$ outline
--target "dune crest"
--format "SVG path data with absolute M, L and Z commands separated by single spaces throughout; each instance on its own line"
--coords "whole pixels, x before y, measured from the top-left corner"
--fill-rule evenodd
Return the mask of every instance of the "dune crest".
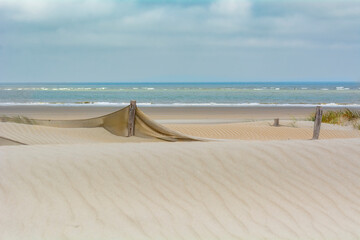
M 111 143 L 72 145 L 0 146 L 0 239 L 299 239 L 360 239 L 360 139 L 338 139 L 314 141 L 266 141 L 167 143 Z

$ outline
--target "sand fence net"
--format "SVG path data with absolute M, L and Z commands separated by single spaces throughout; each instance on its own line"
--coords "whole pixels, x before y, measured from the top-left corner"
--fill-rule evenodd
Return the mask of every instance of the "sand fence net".
M 54 120 L 32 119 L 20 116 L 14 117 L 0 117 L 0 138 L 3 138 L 2 142 L 10 142 L 29 145 L 34 144 L 51 144 L 72 143 L 105 142 L 162 141 L 196 141 L 200 139 L 186 135 L 176 131 L 167 128 L 157 123 L 149 117 L 137 107 L 135 107 L 134 125 L 135 127 L 134 136 L 128 137 L 129 132 L 128 128 L 129 120 L 129 114 L 130 106 L 106 115 L 94 118 L 75 120 Z

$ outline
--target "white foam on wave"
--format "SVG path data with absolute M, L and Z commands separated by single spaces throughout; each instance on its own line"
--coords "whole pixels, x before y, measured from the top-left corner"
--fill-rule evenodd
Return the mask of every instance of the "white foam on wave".
M 357 104 L 353 103 L 346 104 L 342 103 L 216 103 L 212 102 L 208 103 L 159 103 L 141 102 L 136 103 L 138 106 L 157 107 L 257 107 L 255 106 L 264 107 L 313 107 L 317 106 L 332 107 L 353 107 L 360 108 L 360 103 Z M 38 106 L 42 105 L 51 106 L 97 106 L 125 106 L 129 105 L 129 102 L 118 102 L 120 103 L 112 102 L 87 102 L 65 103 L 59 103 L 37 102 L 19 103 L 9 102 L 0 103 L 0 106 Z
M 96 87 L 93 88 L 89 87 L 16 87 L 12 88 L 6 87 L 8 88 L 0 88 L 0 91 L 122 91 L 145 90 L 155 90 L 155 87 L 142 87 L 122 88 L 118 88 Z M 179 91 L 220 91 L 261 91 L 268 90 L 272 91 L 287 90 L 308 90 L 310 89 L 305 87 L 299 88 L 284 88 L 274 87 L 266 88 L 268 87 L 248 88 L 233 88 L 229 87 L 223 88 L 191 88 L 183 87 L 181 88 L 156 88 L 156 90 L 161 91 L 166 91 L 170 90 Z M 340 86 L 331 90 L 345 91 L 343 90 L 356 90 L 360 89 L 360 88 L 352 88 Z M 319 89 L 311 89 L 314 90 L 330 90 L 329 88 L 321 88 Z
M 340 90 L 341 91 L 346 90 L 350 90 L 350 88 L 340 87 L 336 87 L 336 90 Z
M 33 87 L 31 88 L 0 88 L 0 90 L 11 91 L 98 91 L 107 90 L 107 88 L 105 87 L 94 88 L 84 87 L 68 88 L 70 87 L 51 87 L 53 88 L 45 87 Z M 117 90 L 124 90 L 122 89 L 114 89 Z

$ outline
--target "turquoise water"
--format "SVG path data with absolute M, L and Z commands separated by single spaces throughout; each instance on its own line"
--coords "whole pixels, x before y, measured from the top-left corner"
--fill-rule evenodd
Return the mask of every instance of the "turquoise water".
M 185 106 L 189 105 L 202 106 L 212 105 L 215 106 L 241 106 L 264 105 L 299 105 L 308 106 L 322 104 L 331 106 L 342 105 L 355 106 L 360 105 L 360 83 L 350 82 L 313 83 L 305 82 L 299 82 L 295 83 L 287 82 L 279 83 L 70 83 L 54 83 L 50 84 L 34 83 L 0 84 L 0 105 L 46 104 L 63 105 L 126 105 L 132 99 L 137 100 L 139 105 L 160 106 Z

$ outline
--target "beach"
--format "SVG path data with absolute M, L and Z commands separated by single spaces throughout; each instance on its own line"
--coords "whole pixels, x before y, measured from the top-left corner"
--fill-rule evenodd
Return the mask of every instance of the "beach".
M 256 240 L 360 240 L 360 1 L 328 1 L 184 0 L 180 1 L 156 0 L 105 1 L 97 0 L 0 0 L 0 240 Z
M 141 107 L 141 110 L 158 123 L 163 125 L 171 129 L 190 135 L 204 138 L 225 139 L 252 140 L 278 140 L 301 139 L 311 139 L 313 132 L 313 122 L 309 121 L 310 115 L 314 113 L 315 108 L 309 107 L 265 107 L 257 106 L 255 107 Z M 63 106 L 0 106 L 0 114 L 8 116 L 16 116 L 23 115 L 30 118 L 41 119 L 66 120 L 83 119 L 92 118 L 108 114 L 119 109 L 118 107 L 80 106 L 75 107 Z M 328 124 L 322 124 L 322 130 L 321 139 L 340 138 L 349 138 L 360 137 L 359 132 L 350 126 L 343 126 Z M 83 136 L 83 139 L 88 138 L 101 141 L 112 142 L 117 140 L 105 131 L 105 132 L 94 131 L 91 135 L 87 129 L 87 134 L 81 131 L 54 129 L 46 129 L 42 135 L 51 134 L 62 134 L 67 136 L 72 135 Z M 17 124 L 11 127 L 19 135 L 34 131 L 32 126 L 25 131 L 24 126 L 17 128 Z M 324 107 L 324 111 L 344 109 L 344 107 Z M 280 119 L 280 127 L 272 127 L 275 117 Z M 58 143 L 65 143 L 70 140 L 64 140 Z M 41 132 L 43 128 L 35 130 Z M 75 139 L 71 142 L 79 141 Z M 357 110 L 360 108 L 351 108 Z M 64 133 L 67 131 L 72 133 Z
M 164 106 L 159 107 L 153 106 L 140 106 L 141 109 L 152 118 L 164 123 L 177 122 L 182 123 L 191 122 L 191 120 L 202 120 L 198 122 L 207 123 L 207 119 L 215 122 L 226 122 L 226 120 L 233 122 L 240 122 L 258 120 L 270 120 L 276 118 L 280 118 L 286 120 L 298 119 L 299 120 L 307 120 L 311 114 L 315 112 L 315 106 L 233 106 L 235 107 L 227 106 L 197 106 L 193 107 L 189 106 L 168 107 Z M 81 119 L 95 117 L 117 111 L 125 106 L 97 106 L 84 104 L 77 106 L 65 106 L 60 104 L 56 106 L 52 105 L 39 105 L 0 105 L 0 114 L 3 116 L 14 116 L 23 115 L 31 118 L 48 119 Z M 323 106 L 323 110 L 336 110 L 348 108 L 345 106 L 330 106 Z M 360 110 L 360 106 L 355 107 L 349 109 Z
M 196 142 L 167 142 L 136 137 L 120 138 L 100 129 L 61 128 L 13 123 L 0 123 L 0 134 L 26 142 L 27 146 L 2 138 L 0 142 L 0 239 L 223 239 L 356 239 L 360 238 L 359 223 L 360 215 L 358 210 L 360 181 L 357 173 L 360 168 L 360 131 L 347 126 L 323 124 L 319 140 L 311 140 L 314 122 L 306 121 L 314 108 L 274 107 L 174 107 L 139 108 L 155 121 L 167 128 L 204 139 Z M 117 109 L 112 107 L 18 106 L 0 106 L 1 114 L 9 116 L 23 115 L 41 119 L 85 119 L 107 114 Z M 275 117 L 280 118 L 280 127 L 271 126 Z
M 358 192 L 360 187 L 359 171 L 360 139 L 338 140 L 257 141 L 190 143 L 129 143 L 15 146 L 0 147 L 0 174 L 1 178 L 0 197 L 0 239 L 279 239 L 358 239 L 360 235 L 359 224 L 360 214 L 358 210 L 360 199 Z

